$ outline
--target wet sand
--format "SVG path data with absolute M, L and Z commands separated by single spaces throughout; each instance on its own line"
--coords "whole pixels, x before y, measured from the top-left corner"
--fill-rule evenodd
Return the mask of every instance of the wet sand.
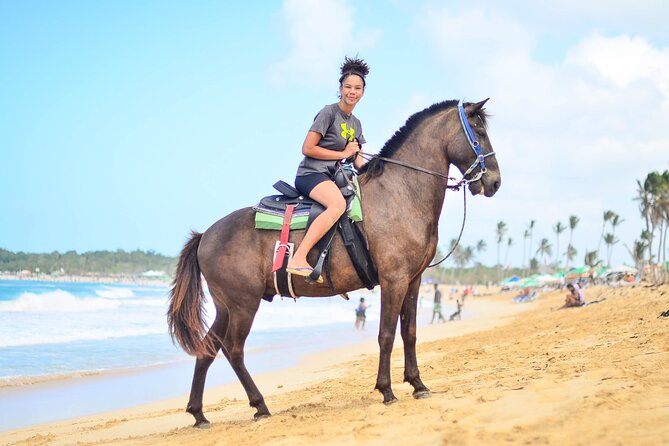
M 399 402 L 385 407 L 379 393 L 373 390 L 378 362 L 375 341 L 366 342 L 305 357 L 301 366 L 256 376 L 273 416 L 255 423 L 242 388 L 238 383 L 208 389 L 205 395 L 205 413 L 213 424 L 206 430 L 191 429 L 192 417 L 183 412 L 187 396 L 115 412 L 0 433 L 0 444 L 229 445 L 329 445 L 531 444 L 669 444 L 669 319 L 657 316 L 669 308 L 669 286 L 621 288 L 596 287 L 585 289 L 587 301 L 605 299 L 596 305 L 557 311 L 563 300 L 563 292 L 542 293 L 535 302 L 520 304 L 511 302 L 512 293 L 468 300 L 465 305 L 473 316 L 463 320 L 419 328 L 418 359 L 423 380 L 433 393 L 431 399 L 413 400 L 410 386 L 402 382 L 403 360 L 399 343 L 394 351 L 392 366 L 393 387 Z

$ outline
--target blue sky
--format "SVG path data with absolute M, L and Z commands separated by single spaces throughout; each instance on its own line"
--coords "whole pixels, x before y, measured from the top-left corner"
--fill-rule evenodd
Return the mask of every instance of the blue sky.
M 612 209 L 626 221 L 618 228 L 612 263 L 630 262 L 623 244 L 631 245 L 643 228 L 635 201 L 636 181 L 651 171 L 669 169 L 669 34 L 663 21 L 669 14 L 666 2 L 530 1 L 485 2 L 294 0 L 282 2 L 52 1 L 0 2 L 0 248 L 30 252 L 151 249 L 167 255 L 177 255 L 190 229 L 201 231 L 234 209 L 255 204 L 261 196 L 273 193 L 271 186 L 277 179 L 293 180 L 302 142 L 315 113 L 324 105 L 336 101 L 338 68 L 345 54 L 364 57 L 371 67 L 366 94 L 354 113 L 362 120 L 368 152 L 376 152 L 412 113 L 441 100 L 460 98 L 474 102 L 489 97 L 490 136 L 502 169 L 503 185 L 496 197 L 470 199 L 463 244 L 486 240 L 489 248 L 478 259 L 490 265 L 496 261 L 495 225 L 505 220 L 515 244 L 509 249 L 509 264 L 520 265 L 523 260 L 523 232 L 531 219 L 537 220 L 533 243 L 546 236 L 555 247 L 554 225 L 574 214 L 581 218 L 573 238 L 580 255 L 597 246 L 604 210 Z M 447 197 L 440 225 L 441 244 L 457 236 L 462 211 L 461 196 Z

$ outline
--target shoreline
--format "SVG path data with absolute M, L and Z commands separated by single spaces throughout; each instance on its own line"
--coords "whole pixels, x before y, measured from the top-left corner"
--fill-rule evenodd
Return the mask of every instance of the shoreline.
M 123 285 L 158 286 L 170 286 L 173 278 L 156 278 L 128 275 L 60 275 L 34 274 L 28 275 L 0 273 L 0 281 L 15 281 L 56 282 L 87 283 Z
M 298 354 L 295 358 L 278 358 L 269 370 L 260 370 L 249 361 L 249 367 L 256 381 L 267 397 L 276 392 L 299 388 L 315 380 L 336 376 L 330 374 L 338 370 L 341 363 L 353 360 L 362 355 L 371 355 L 378 361 L 378 345 L 376 339 L 376 325 L 365 330 L 365 339 L 360 338 L 364 333 L 353 331 L 348 340 L 335 347 Z M 490 298 L 471 298 L 466 308 L 470 315 L 462 320 L 448 323 L 419 326 L 418 345 L 440 338 L 458 336 L 487 328 L 509 323 L 512 315 L 530 308 L 530 306 L 496 302 Z M 190 385 L 194 360 L 188 357 L 177 365 L 159 365 L 145 368 L 97 373 L 80 377 L 74 376 L 37 383 L 0 388 L 0 393 L 11 393 L 18 397 L 40 387 L 58 392 L 64 388 L 75 388 L 86 385 L 99 386 L 109 379 L 135 380 L 139 383 L 158 377 L 172 377 L 167 369 L 171 367 L 185 371 L 178 380 L 180 385 Z M 205 395 L 205 404 L 215 404 L 226 397 L 245 401 L 246 395 L 224 358 L 218 357 L 208 375 L 208 385 Z M 87 415 L 80 415 L 74 419 L 105 417 L 111 413 L 142 411 L 146 407 L 178 404 L 171 409 L 181 414 L 187 400 L 187 393 L 182 392 L 180 397 L 169 397 L 165 399 L 155 395 L 148 402 Z M 0 439 L 6 436 L 13 437 L 22 433 L 42 431 L 53 426 L 68 425 L 73 419 L 60 421 L 45 422 L 0 432 Z M 393 357 L 401 354 L 401 339 L 398 332 Z M 190 415 L 186 414 L 176 426 L 188 425 Z M 423 308 L 421 318 L 425 320 L 431 313 L 431 308 Z M 224 379 L 221 368 L 227 371 L 228 381 L 221 383 L 220 378 Z M 503 296 L 503 300 L 510 300 L 510 296 Z M 324 375 L 324 369 L 333 369 Z M 373 388 L 373 380 L 368 384 Z

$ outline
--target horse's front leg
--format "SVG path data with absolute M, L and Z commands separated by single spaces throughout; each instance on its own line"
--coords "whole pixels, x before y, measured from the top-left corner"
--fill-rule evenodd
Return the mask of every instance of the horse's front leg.
M 416 338 L 417 307 L 418 295 L 422 276 L 418 276 L 409 286 L 407 294 L 404 299 L 401 311 L 401 334 L 403 339 L 405 364 L 404 373 L 404 382 L 410 383 L 414 389 L 413 395 L 415 399 L 428 398 L 431 396 L 430 390 L 424 385 L 420 378 L 416 355 Z
M 397 401 L 392 391 L 391 386 L 390 360 L 396 332 L 397 322 L 402 305 L 403 300 L 407 292 L 408 284 L 405 282 L 397 280 L 398 281 L 382 281 L 381 286 L 381 303 L 380 322 L 378 340 L 380 350 L 378 374 L 375 388 L 381 392 L 384 398 L 384 404 L 391 404 Z

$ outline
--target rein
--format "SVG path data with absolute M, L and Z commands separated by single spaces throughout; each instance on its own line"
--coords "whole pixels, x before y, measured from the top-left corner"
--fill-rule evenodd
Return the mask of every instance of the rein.
M 447 183 L 445 187 L 448 189 L 457 191 L 462 187 L 479 180 L 487 171 L 485 164 L 485 158 L 495 155 L 494 150 L 487 154 L 483 155 L 479 144 L 470 126 L 465 114 L 462 100 L 458 102 L 458 109 L 459 119 L 470 146 L 476 155 L 476 159 L 464 173 L 462 179 L 455 184 L 449 185 L 448 181 L 456 179 L 432 170 L 393 159 L 376 155 L 369 155 L 362 153 L 357 153 L 368 161 L 375 159 L 394 164 L 444 179 Z M 437 262 L 429 265 L 427 268 L 435 267 L 442 263 L 450 257 L 459 244 L 464 230 L 466 219 L 466 187 L 463 187 L 463 218 L 460 232 L 453 246 L 446 256 Z M 466 177 L 480 164 L 480 170 L 474 176 L 468 179 Z

